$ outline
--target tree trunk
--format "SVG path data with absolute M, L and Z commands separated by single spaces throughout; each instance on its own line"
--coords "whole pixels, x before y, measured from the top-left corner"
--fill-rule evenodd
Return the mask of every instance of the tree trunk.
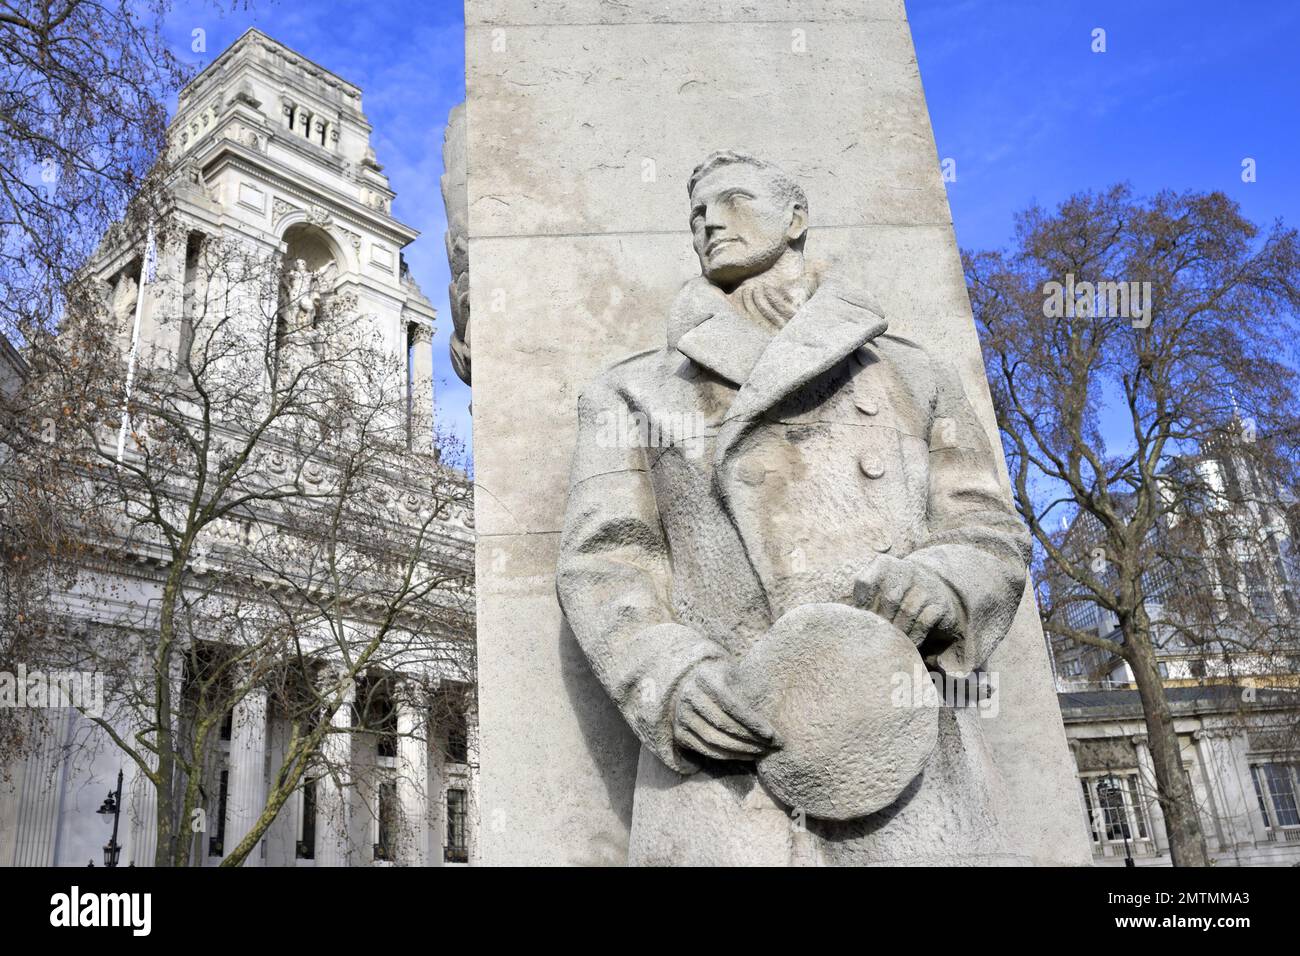
M 1126 647 L 1126 658 L 1133 672 L 1144 713 L 1159 801 L 1165 821 L 1173 866 L 1209 866 L 1210 861 L 1193 790 L 1184 770 L 1172 713 L 1164 693 L 1163 683 L 1151 644 L 1150 623 L 1144 608 L 1140 607 L 1136 612 L 1120 620 Z
M 175 791 L 175 741 L 176 723 L 172 716 L 181 703 L 173 699 L 172 672 L 175 631 L 175 610 L 188 547 L 182 547 L 179 559 L 175 557 L 164 586 L 159 609 L 158 650 L 155 660 L 155 704 L 156 740 L 158 751 L 158 780 L 156 786 L 156 841 L 154 866 L 169 867 L 174 865 L 178 841 L 189 828 L 189 820 L 176 820 Z

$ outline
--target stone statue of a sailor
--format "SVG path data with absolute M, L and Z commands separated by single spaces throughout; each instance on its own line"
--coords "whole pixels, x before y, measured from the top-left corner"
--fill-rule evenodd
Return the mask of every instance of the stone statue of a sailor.
M 684 286 L 668 314 L 666 344 L 617 362 L 585 388 L 556 584 L 565 614 L 596 675 L 641 741 L 629 859 L 642 864 L 994 863 L 1018 861 L 998 827 L 999 785 L 981 735 L 982 699 L 935 700 L 931 671 L 955 681 L 977 672 L 1010 627 L 1025 585 L 1028 536 L 1006 501 L 989 443 L 952 369 L 917 343 L 892 335 L 874 299 L 829 269 L 814 269 L 804 258 L 810 211 L 802 188 L 778 168 L 746 154 L 718 151 L 698 166 L 689 180 L 690 222 L 702 275 Z

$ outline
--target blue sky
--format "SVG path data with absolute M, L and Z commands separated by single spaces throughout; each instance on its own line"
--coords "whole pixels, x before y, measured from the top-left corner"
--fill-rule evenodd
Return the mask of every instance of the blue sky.
M 1050 207 L 1074 192 L 1127 180 L 1143 193 L 1163 189 L 1224 190 L 1261 226 L 1278 217 L 1300 224 L 1300 191 L 1291 164 L 1300 159 L 1300 4 L 1254 0 L 1144 0 L 1140 3 L 1065 0 L 910 0 L 908 10 L 940 157 L 956 159 L 957 180 L 947 186 L 959 243 L 969 249 L 1001 247 L 1009 240 L 1013 214 L 1034 202 Z M 469 392 L 451 372 L 446 348 L 450 326 L 439 180 L 443 126 L 449 109 L 464 97 L 462 0 L 389 0 L 383 3 L 253 1 L 247 8 L 219 12 L 210 3 L 180 2 L 168 19 L 168 32 L 179 55 L 196 66 L 204 65 L 253 25 L 363 88 L 363 106 L 374 127 L 374 147 L 397 193 L 394 214 L 424 233 L 406 252 L 416 277 L 440 314 L 434 352 L 439 414 L 447 425 L 469 438 Z M 1241 162 L 1248 157 L 1256 161 L 1257 182 L 1242 183 Z M 206 30 L 206 53 L 191 53 L 191 30 Z M 1105 29 L 1106 53 L 1091 52 L 1095 28 Z

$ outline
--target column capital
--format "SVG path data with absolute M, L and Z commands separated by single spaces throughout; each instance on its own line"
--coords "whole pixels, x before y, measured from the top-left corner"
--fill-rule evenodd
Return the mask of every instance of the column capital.
M 432 340 L 434 330 L 432 325 L 420 322 L 410 322 L 410 333 L 414 343 L 418 345 L 430 344 Z

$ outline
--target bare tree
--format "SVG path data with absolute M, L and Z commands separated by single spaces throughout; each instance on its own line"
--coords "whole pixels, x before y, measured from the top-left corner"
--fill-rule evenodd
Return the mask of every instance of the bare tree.
M 356 786 L 347 756 L 330 739 L 365 731 L 366 701 L 352 699 L 357 686 L 384 687 L 385 696 L 430 694 L 448 680 L 460 686 L 472 680 L 472 575 L 467 535 L 448 533 L 449 521 L 470 497 L 458 445 L 442 435 L 425 451 L 414 437 L 433 423 L 408 420 L 404 356 L 387 350 L 378 328 L 345 294 L 301 296 L 277 254 L 243 240 L 210 238 L 196 251 L 197 266 L 182 301 L 162 295 L 154 310 L 159 328 L 172 330 L 131 361 L 120 319 L 105 291 L 76 286 L 60 332 L 36 337 L 27 354 L 32 369 L 19 395 L 6 442 L 13 453 L 2 486 L 23 505 L 4 522 L 12 656 L 109 674 L 110 707 L 91 718 L 152 787 L 157 808 L 156 865 L 187 865 L 194 857 L 193 823 L 213 807 L 205 788 L 222 729 L 255 697 L 288 722 L 288 741 L 253 829 L 225 855 L 224 865 L 242 864 L 304 779 L 332 779 L 342 787 Z M 152 568 L 153 584 L 113 571 L 125 565 Z M 424 720 L 400 731 L 422 739 Z M 184 241 L 160 229 L 162 245 Z
M 1163 193 L 1144 200 L 1118 185 L 1100 194 L 1076 194 L 1050 213 L 1034 207 L 1017 217 L 1013 250 L 964 254 L 965 269 L 1016 500 L 1039 548 L 1039 599 L 1048 633 L 1111 651 L 1130 666 L 1143 709 L 1158 789 L 1175 865 L 1203 865 L 1210 862 L 1156 658 L 1163 623 L 1206 641 L 1230 638 L 1259 648 L 1260 627 L 1245 628 L 1227 576 L 1206 565 L 1217 554 L 1240 562 L 1237 545 L 1260 540 L 1263 499 L 1275 514 L 1295 488 L 1299 426 L 1294 359 L 1300 298 L 1300 245 L 1295 231 L 1277 223 L 1263 235 L 1223 193 Z M 1069 625 L 1065 612 L 1082 603 L 1093 603 L 1117 617 L 1121 642 Z M 1209 462 L 1229 447 L 1249 463 L 1252 482 L 1229 482 Z M 1294 628 L 1276 628 L 1274 638 L 1293 641 Z M 1153 605 L 1170 606 L 1159 621 L 1152 618 Z
M 164 175 L 157 162 L 165 142 L 167 103 L 185 79 L 185 71 L 164 43 L 160 30 L 169 0 L 100 2 L 96 0 L 8 0 L 0 9 L 0 334 L 21 342 L 35 329 L 52 327 L 59 319 L 68 283 L 110 224 L 122 217 L 133 202 L 134 215 L 148 215 L 150 185 Z

